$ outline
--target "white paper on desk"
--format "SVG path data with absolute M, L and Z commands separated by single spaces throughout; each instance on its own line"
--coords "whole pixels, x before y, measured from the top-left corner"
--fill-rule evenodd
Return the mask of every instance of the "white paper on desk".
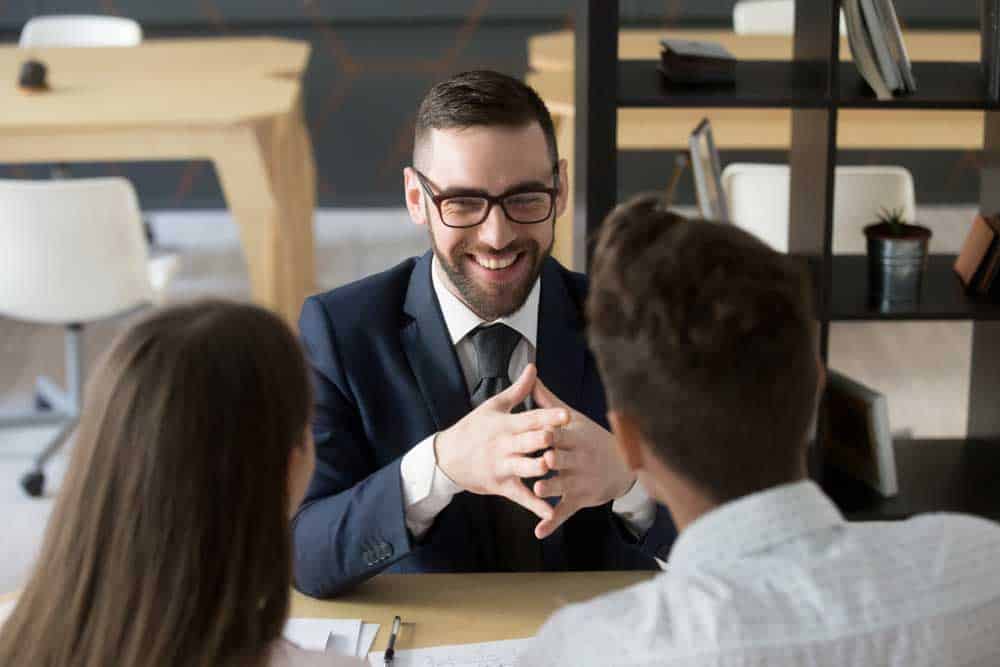
M 283 634 L 286 639 L 307 650 L 318 651 L 331 650 L 341 655 L 354 656 L 360 640 L 362 620 L 358 619 L 343 620 L 342 619 L 290 618 L 286 623 Z
M 392 667 L 513 667 L 518 656 L 529 647 L 533 638 L 480 643 L 443 646 L 422 649 L 396 650 Z M 384 652 L 375 652 L 369 655 L 369 664 L 375 667 L 384 667 Z
M 354 656 L 365 658 L 370 651 L 380 627 L 378 623 L 362 623 L 358 646 Z

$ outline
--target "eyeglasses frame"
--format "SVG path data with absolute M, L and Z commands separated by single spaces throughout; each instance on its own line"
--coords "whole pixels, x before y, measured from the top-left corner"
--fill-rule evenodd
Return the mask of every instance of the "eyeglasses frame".
M 527 225 L 541 224 L 552 218 L 557 207 L 557 198 L 560 191 L 558 185 L 559 171 L 558 163 L 553 166 L 552 173 L 553 180 L 556 186 L 551 188 L 531 188 L 509 192 L 495 196 L 485 192 L 478 192 L 471 194 L 458 194 L 450 195 L 434 194 L 429 179 L 415 167 L 410 166 L 426 195 L 430 198 L 438 212 L 442 224 L 452 229 L 468 229 L 481 225 L 486 221 L 495 205 L 499 205 L 507 219 L 516 224 Z M 504 205 L 503 200 L 511 196 L 529 193 L 547 193 L 551 199 L 550 211 L 543 218 L 532 222 L 523 222 L 512 218 Z M 482 218 L 479 222 L 469 225 L 455 225 L 449 224 L 445 221 L 441 205 L 446 200 L 459 197 L 484 199 L 488 203 Z

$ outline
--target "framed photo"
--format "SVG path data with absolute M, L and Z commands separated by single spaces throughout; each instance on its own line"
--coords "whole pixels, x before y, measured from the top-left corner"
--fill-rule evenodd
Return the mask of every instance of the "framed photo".
M 701 216 L 708 220 L 719 222 L 730 222 L 725 197 L 721 183 L 721 170 L 719 158 L 714 142 L 710 121 L 705 117 L 689 136 L 689 150 L 698 204 Z
M 826 401 L 826 414 L 827 418 L 825 460 L 849 475 L 871 487 L 886 498 L 898 494 L 897 476 L 892 438 L 889 429 L 887 401 L 885 395 L 866 386 L 832 369 L 828 369 Z

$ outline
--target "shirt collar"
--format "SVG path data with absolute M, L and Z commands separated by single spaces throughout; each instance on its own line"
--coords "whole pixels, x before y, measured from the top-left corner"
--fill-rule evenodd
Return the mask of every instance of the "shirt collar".
M 445 286 L 443 280 L 438 276 L 441 269 L 438 259 L 433 256 L 431 272 L 432 282 L 452 343 L 456 345 L 475 328 L 486 322 L 470 309 Z M 520 308 L 510 315 L 496 320 L 490 323 L 503 323 L 515 330 L 535 348 L 537 339 L 540 280 L 540 276 L 535 282 L 527 298 Z
M 779 486 L 743 497 L 723 505 L 701 516 L 680 533 L 669 556 L 670 570 L 695 567 L 708 562 L 735 559 L 764 551 L 799 537 L 834 527 L 845 523 L 843 515 L 813 481 L 805 480 Z

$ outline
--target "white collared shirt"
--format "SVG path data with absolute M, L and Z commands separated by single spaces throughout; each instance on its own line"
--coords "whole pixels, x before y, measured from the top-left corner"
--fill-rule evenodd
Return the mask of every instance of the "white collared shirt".
M 418 540 L 427 532 L 436 517 L 462 489 L 444 474 L 437 465 L 434 449 L 435 433 L 419 443 L 402 458 L 400 467 L 402 482 L 405 522 L 412 536 Z M 474 390 L 478 374 L 476 352 L 468 334 L 486 322 L 448 290 L 439 276 L 440 265 L 434 256 L 431 269 L 432 285 L 440 305 L 447 330 L 456 352 L 470 395 Z M 513 351 L 507 373 L 513 383 L 528 364 L 535 361 L 537 345 L 540 277 L 535 282 L 526 300 L 518 310 L 489 324 L 505 324 L 518 332 L 523 337 Z M 612 509 L 626 524 L 635 535 L 644 535 L 655 519 L 655 503 L 637 482 L 631 490 L 612 504 Z
M 703 515 L 680 533 L 669 557 L 669 570 L 649 581 L 557 612 L 545 625 L 519 664 L 524 666 L 561 665 L 615 667 L 711 665 L 717 667 L 782 666 L 835 667 L 899 666 L 905 667 L 1000 666 L 1000 524 L 964 515 L 930 514 L 898 522 L 848 523 L 815 484 L 807 480 L 744 497 Z

